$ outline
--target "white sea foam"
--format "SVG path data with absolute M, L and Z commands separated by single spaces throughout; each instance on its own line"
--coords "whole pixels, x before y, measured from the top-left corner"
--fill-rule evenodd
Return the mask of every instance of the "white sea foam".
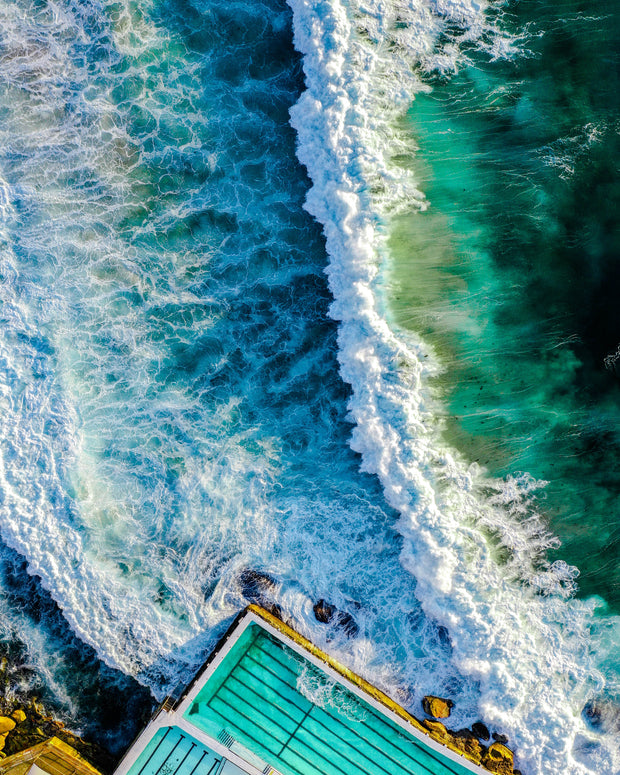
M 442 445 L 427 380 L 441 366 L 424 344 L 390 324 L 382 286 L 389 216 L 394 210 L 426 206 L 410 175 L 392 162 L 392 155 L 408 142 L 395 128 L 396 120 L 423 86 L 422 72 L 436 69 L 445 72 L 460 66 L 462 41 L 476 42 L 493 56 L 514 55 L 519 45 L 488 21 L 487 4 L 474 2 L 364 2 L 288 0 L 294 14 L 295 45 L 303 54 L 308 88 L 290 114 L 298 136 L 298 155 L 313 181 L 306 208 L 323 224 L 330 261 L 327 271 L 334 298 L 330 313 L 338 321 L 341 373 L 354 390 L 349 406 L 354 427 L 351 444 L 362 456 L 364 470 L 378 475 L 390 504 L 401 513 L 399 529 L 405 540 L 401 561 L 417 580 L 416 593 L 426 613 L 448 629 L 456 667 L 480 685 L 479 710 L 486 721 L 508 733 L 516 748 L 521 768 L 535 774 L 620 772 L 617 740 L 592 733 L 580 716 L 584 701 L 602 688 L 604 681 L 596 667 L 593 604 L 571 599 L 576 571 L 563 563 L 545 564 L 544 551 L 555 542 L 530 504 L 530 491 L 541 485 L 524 476 L 495 481 Z
M 411 594 L 412 580 L 397 562 L 397 546 L 375 481 L 361 481 L 333 419 L 343 403 L 331 342 L 308 340 L 307 317 L 319 334 L 334 333 L 315 310 L 314 279 L 325 259 L 314 225 L 299 209 L 296 162 L 261 156 L 256 142 L 251 147 L 253 167 L 283 179 L 243 185 L 248 146 L 234 144 L 253 121 L 261 138 L 271 138 L 272 125 L 243 110 L 242 97 L 256 99 L 256 82 L 232 92 L 228 81 L 196 76 L 196 60 L 145 17 L 114 7 L 113 21 L 93 16 L 93 35 L 84 29 L 79 6 L 38 17 L 26 1 L 22 14 L 0 4 L 6 39 L 2 89 L 7 115 L 0 132 L 0 166 L 13 181 L 2 186 L 2 303 L 5 324 L 0 335 L 0 485 L 3 540 L 26 558 L 75 631 L 109 664 L 139 677 L 160 696 L 200 662 L 222 623 L 247 602 L 236 582 L 240 569 L 262 567 L 278 580 L 273 595 L 310 635 L 365 670 L 372 669 L 382 686 L 393 686 L 401 664 L 416 663 L 417 693 L 440 689 L 433 675 L 447 652 Z M 208 183 L 183 192 L 159 212 L 149 199 L 149 173 L 197 167 L 206 161 Z M 315 622 L 311 602 L 322 595 L 343 609 L 361 601 L 356 618 L 372 637 L 357 639 L 352 657 L 346 640 Z M 241 221 L 246 239 L 239 244 L 208 227 L 185 234 L 179 228 L 187 217 L 213 214 L 216 205 Z M 185 144 L 161 141 L 162 162 L 150 142 L 157 124 L 186 138 Z M 90 44 L 92 36 L 106 57 L 68 56 L 67 40 Z M 130 81 L 133 96 L 120 107 L 109 95 Z M 24 627 L 19 637 L 45 653 L 45 641 Z M 126 80 L 114 70 L 119 50 L 128 52 Z M 144 129 L 131 135 L 127 114 L 139 110 Z M 452 688 L 469 707 L 473 692 L 456 681 Z M 307 274 L 314 281 L 300 311 L 297 301 Z M 134 63 L 130 53 L 152 58 L 150 73 Z M 177 354 L 187 349 L 192 355 L 175 370 Z M 156 209 L 143 220 L 134 216 L 148 205 Z M 267 81 L 266 107 L 272 106 L 273 85 Z M 207 279 L 215 283 L 214 298 L 202 285 Z M 212 90 L 201 103 L 202 81 Z M 208 98 L 220 112 L 209 115 Z M 274 28 L 286 29 L 281 19 L 273 19 Z M 341 203 L 346 214 L 355 198 Z M 273 311 L 277 323 L 265 327 Z
M 10 111 L 1 133 L 2 165 L 12 167 L 12 153 L 19 143 L 19 186 L 0 183 L 0 262 L 3 329 L 0 344 L 0 484 L 3 539 L 26 558 L 63 611 L 72 628 L 110 664 L 132 675 L 144 670 L 212 625 L 202 587 L 219 563 L 212 548 L 225 545 L 224 557 L 235 553 L 234 534 L 242 525 L 226 525 L 226 516 L 233 511 L 259 528 L 261 489 L 270 479 L 268 458 L 244 450 L 245 435 L 219 434 L 236 410 L 234 398 L 211 416 L 212 429 L 191 423 L 197 400 L 173 384 L 161 391 L 147 407 L 144 402 L 150 371 L 166 357 L 123 303 L 123 294 L 150 292 L 154 309 L 182 303 L 203 308 L 211 300 L 184 291 L 182 262 L 171 270 L 172 290 L 151 288 L 156 283 L 141 271 L 137 253 L 114 235 L 117 219 L 130 216 L 141 197 L 131 189 L 143 183 L 130 177 L 137 157 L 103 90 L 92 100 L 87 67 L 76 66 L 69 55 L 70 43 L 90 42 L 78 7 L 57 6 L 31 13 L 3 4 L 2 95 Z M 149 444 L 175 459 L 194 434 L 203 454 L 186 465 L 175 488 L 181 507 L 173 508 L 163 485 L 140 482 L 140 467 L 148 469 Z M 118 50 L 131 44 L 134 55 L 166 45 L 167 39 L 141 16 L 119 15 Z M 115 465 L 111 448 L 119 438 L 143 455 L 133 469 Z M 170 684 L 183 664 L 182 654 L 178 665 L 164 664 L 152 680 L 155 692 Z M 162 123 L 172 118 L 165 104 L 172 92 L 152 96 L 151 110 Z M 67 184 L 66 175 L 89 180 L 98 190 L 94 197 Z M 161 428 L 167 421 L 184 440 L 173 453 Z M 71 112 L 68 100 L 77 83 L 87 88 L 78 111 Z M 165 516 L 179 510 L 178 518 L 161 544 L 152 539 L 166 531 Z M 103 29 L 98 33 L 113 60 L 116 54 L 109 41 L 115 30 Z M 130 425 L 142 413 L 147 426 L 133 439 Z M 44 647 L 26 630 L 19 636 L 36 651 Z M 191 330 L 199 335 L 208 330 L 211 322 L 207 314 Z M 205 524 L 211 510 L 225 519 Z M 182 63 L 191 79 L 190 63 Z M 246 522 L 248 537 L 255 530 Z

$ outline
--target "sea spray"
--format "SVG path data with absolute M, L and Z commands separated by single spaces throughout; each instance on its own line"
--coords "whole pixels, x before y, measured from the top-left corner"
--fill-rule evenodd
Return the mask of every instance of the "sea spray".
M 399 530 L 406 540 L 401 559 L 417 580 L 416 593 L 426 613 L 447 627 L 458 669 L 479 682 L 482 690 L 479 706 L 485 719 L 509 731 L 523 767 L 539 773 L 619 771 L 620 761 L 614 740 L 593 735 L 579 715 L 585 701 L 604 684 L 591 653 L 594 604 L 571 600 L 575 571 L 561 562 L 547 564 L 544 551 L 555 543 L 532 508 L 528 493 L 539 485 L 526 477 L 495 481 L 442 446 L 427 382 L 439 365 L 425 344 L 389 325 L 381 273 L 392 191 L 396 208 L 402 206 L 403 190 L 409 193 L 409 208 L 422 198 L 392 159 L 396 119 L 419 87 L 410 70 L 427 68 L 443 28 L 452 28 L 451 43 L 442 47 L 437 67 L 458 63 L 457 27 L 466 43 L 480 38 L 493 53 L 483 7 L 477 4 L 429 6 L 381 3 L 359 5 L 328 2 L 313 4 L 292 1 L 296 46 L 303 54 L 308 88 L 291 113 L 299 139 L 298 155 L 314 182 L 305 206 L 323 225 L 331 264 L 327 270 L 334 299 L 330 312 L 338 321 L 341 373 L 354 390 L 348 407 L 355 424 L 351 446 L 362 454 L 364 470 L 378 474 L 389 503 L 400 512 Z M 493 27 L 494 41 L 506 41 Z

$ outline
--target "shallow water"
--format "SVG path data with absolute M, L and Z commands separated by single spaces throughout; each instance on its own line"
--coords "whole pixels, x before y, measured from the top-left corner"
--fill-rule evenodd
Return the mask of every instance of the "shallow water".
M 521 470 L 548 482 L 539 505 L 563 545 L 556 555 L 579 567 L 579 594 L 602 596 L 616 613 L 620 599 L 618 571 L 618 416 L 620 395 L 617 372 L 606 358 L 615 354 L 620 327 L 617 302 L 618 188 L 612 172 L 618 152 L 618 41 L 620 23 L 616 4 L 554 3 L 518 3 L 506 24 L 515 31 L 525 29 L 527 54 L 507 62 L 485 62 L 475 54 L 455 77 L 433 79 L 433 93 L 417 99 L 407 119 L 420 148 L 414 163 L 419 181 L 432 206 L 419 218 L 402 218 L 395 232 L 395 313 L 400 323 L 420 332 L 440 350 L 445 369 L 437 388 L 446 395 L 446 438 L 498 476 Z

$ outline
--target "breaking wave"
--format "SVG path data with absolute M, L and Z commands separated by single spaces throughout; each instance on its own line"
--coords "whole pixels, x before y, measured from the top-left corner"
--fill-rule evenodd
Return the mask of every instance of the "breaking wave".
M 329 312 L 339 323 L 339 359 L 342 378 L 353 387 L 348 409 L 355 424 L 351 444 L 362 456 L 364 471 L 379 475 L 388 503 L 400 513 L 398 528 L 405 541 L 400 560 L 417 580 L 416 594 L 427 614 L 447 628 L 457 669 L 481 685 L 480 709 L 486 720 L 510 731 L 524 769 L 542 773 L 619 771 L 617 743 L 592 733 L 580 715 L 588 695 L 601 689 L 604 682 L 593 653 L 596 603 L 572 599 L 577 570 L 560 561 L 548 564 L 545 552 L 557 543 L 532 503 L 531 492 L 545 484 L 523 474 L 498 481 L 443 446 L 429 380 L 442 366 L 428 346 L 391 324 L 385 290 L 390 278 L 387 242 L 391 215 L 404 209 L 426 208 L 426 202 L 399 158 L 409 142 L 397 123 L 419 91 L 426 90 L 424 73 L 459 68 L 471 45 L 482 47 L 492 56 L 520 56 L 519 41 L 501 33 L 501 21 L 489 22 L 487 5 L 477 3 L 310 3 L 292 1 L 296 46 L 303 54 L 308 88 L 291 113 L 299 140 L 298 155 L 314 182 L 305 207 L 323 224 L 330 261 L 327 271 L 334 300 Z

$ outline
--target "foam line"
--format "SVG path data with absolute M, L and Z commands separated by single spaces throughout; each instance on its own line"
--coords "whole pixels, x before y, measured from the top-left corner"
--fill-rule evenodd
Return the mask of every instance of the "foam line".
M 400 512 L 399 530 L 405 541 L 400 561 L 417 579 L 416 593 L 426 613 L 448 629 L 458 670 L 481 685 L 479 708 L 486 721 L 506 729 L 515 743 L 523 770 L 539 773 L 619 771 L 620 759 L 613 739 L 599 740 L 579 717 L 585 699 L 604 683 L 592 655 L 594 640 L 591 632 L 594 603 L 571 599 L 576 571 L 560 562 L 548 565 L 544 551 L 555 543 L 528 500 L 532 489 L 543 485 L 524 476 L 494 481 L 441 444 L 427 379 L 440 365 L 424 343 L 390 325 L 383 290 L 387 232 L 392 211 L 426 206 L 411 177 L 391 162 L 392 153 L 407 142 L 398 132 L 396 119 L 423 85 L 411 72 L 434 68 L 445 71 L 458 66 L 461 54 L 455 41 L 438 49 L 439 34 L 447 21 L 460 26 L 465 40 L 476 40 L 494 56 L 515 55 L 519 47 L 488 22 L 483 3 L 312 2 L 288 0 L 294 14 L 295 46 L 303 53 L 307 90 L 290 113 L 298 138 L 298 155 L 314 182 L 305 205 L 324 227 L 330 262 L 327 271 L 334 300 L 330 312 L 339 323 L 339 359 L 342 377 L 354 388 L 349 407 L 355 426 L 350 445 L 362 455 L 363 469 L 379 476 L 388 502 Z M 504 558 L 485 536 L 498 535 Z

